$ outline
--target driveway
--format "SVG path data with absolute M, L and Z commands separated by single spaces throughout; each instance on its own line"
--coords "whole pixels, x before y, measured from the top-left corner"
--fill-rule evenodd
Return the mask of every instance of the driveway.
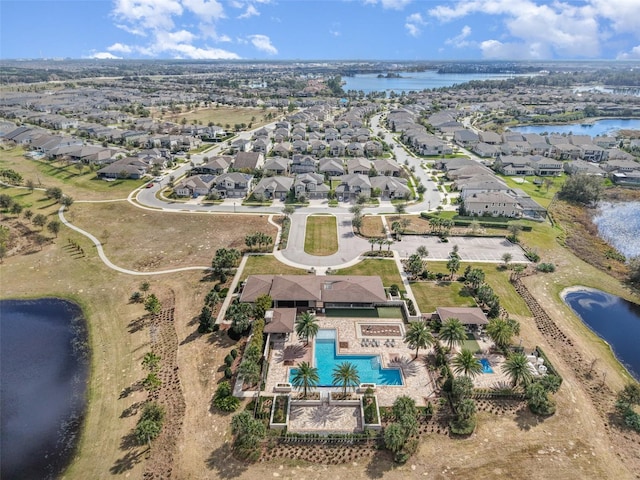
M 316 256 L 308 254 L 304 251 L 304 245 L 306 229 L 306 221 L 308 214 L 297 212 L 291 216 L 291 225 L 287 244 L 287 248 L 281 251 L 282 256 L 291 262 L 310 267 L 334 267 L 352 262 L 358 258 L 360 254 L 370 249 L 370 245 L 367 240 L 356 236 L 353 231 L 350 214 L 336 214 L 337 222 L 338 244 L 338 252 L 332 255 L 326 256 Z

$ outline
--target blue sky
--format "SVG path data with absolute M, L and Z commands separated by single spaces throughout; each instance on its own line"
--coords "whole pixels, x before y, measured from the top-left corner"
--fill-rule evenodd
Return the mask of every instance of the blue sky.
M 138 0 L 0 0 L 0 58 L 56 58 L 215 59 L 304 60 L 324 59 L 405 60 L 507 59 L 525 60 L 582 59 L 640 59 L 640 0 L 459 0 Z

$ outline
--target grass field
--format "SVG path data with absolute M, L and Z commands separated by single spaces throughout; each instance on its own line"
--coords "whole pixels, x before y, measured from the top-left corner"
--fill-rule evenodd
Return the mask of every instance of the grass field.
M 64 193 L 72 197 L 76 200 L 85 200 L 126 198 L 131 191 L 145 183 L 146 180 L 134 180 L 130 179 L 108 182 L 97 178 L 95 172 L 91 172 L 88 167 L 84 166 L 82 171 L 78 170 L 75 165 L 67 165 L 62 162 L 51 162 L 44 160 L 34 160 L 24 157 L 24 151 L 20 146 L 9 150 L 4 150 L 0 156 L 0 168 L 7 168 L 12 169 L 21 174 L 25 182 L 29 180 L 33 181 L 36 187 L 60 187 Z
M 339 270 L 335 274 L 342 275 L 373 275 L 380 276 L 385 287 L 389 287 L 394 284 L 398 285 L 402 290 L 402 281 L 396 265 L 395 261 L 390 259 L 366 259 L 353 266 Z
M 280 262 L 272 255 L 252 255 L 248 257 L 244 270 L 241 275 L 241 281 L 245 281 L 248 276 L 262 274 L 303 275 L 308 273 L 304 270 L 286 265 Z
M 259 231 L 275 237 L 276 233 L 275 227 L 267 222 L 267 216 L 237 215 L 239 216 L 179 213 L 142 210 L 131 205 L 127 202 L 113 202 L 109 203 L 75 203 L 66 218 L 79 227 L 95 235 L 104 245 L 106 255 L 117 265 L 135 270 L 148 271 L 189 266 L 209 266 L 218 248 L 235 248 L 241 251 L 246 249 L 245 236 Z
M 329 215 L 312 215 L 307 217 L 306 226 L 304 251 L 310 255 L 323 256 L 332 255 L 338 251 L 337 220 L 335 216 Z
M 497 263 L 471 263 L 472 268 L 479 268 L 483 270 L 485 274 L 485 282 L 491 286 L 500 299 L 500 303 L 509 313 L 517 315 L 530 316 L 531 314 L 525 302 L 515 290 L 509 281 L 510 270 L 500 270 Z M 438 273 L 449 274 L 446 268 L 446 262 L 428 261 L 427 268 L 429 272 Z M 458 275 L 463 272 L 469 263 L 462 261 Z
M 565 176 L 563 175 L 559 177 L 545 177 L 545 178 L 553 181 L 548 190 L 547 187 L 543 185 L 536 185 L 532 183 L 532 179 L 537 177 L 527 177 L 523 183 L 519 183 L 509 176 L 499 175 L 500 178 L 506 182 L 509 187 L 523 190 L 542 206 L 547 208 L 565 180 Z
M 194 120 L 203 125 L 208 125 L 210 121 L 217 125 L 221 125 L 225 128 L 229 128 L 233 129 L 234 125 L 243 123 L 247 125 L 251 123 L 253 129 L 269 122 L 263 117 L 269 112 L 276 112 L 272 109 L 263 111 L 261 108 L 239 107 L 227 107 L 221 106 L 219 107 L 200 108 L 194 111 L 174 114 L 166 113 L 162 119 L 179 123 L 184 117 L 188 124 L 192 124 Z M 157 117 L 160 115 L 156 114 L 153 116 Z
M 473 298 L 465 294 L 462 283 L 456 282 L 433 282 L 415 282 L 411 283 L 411 289 L 413 292 L 417 303 L 421 312 L 426 313 L 434 313 L 437 307 L 452 306 L 458 306 L 462 307 L 471 306 L 477 306 Z
M 383 238 L 387 236 L 383 232 L 383 225 L 381 217 L 377 215 L 364 215 L 362 225 L 360 232 L 364 237 L 373 238 Z

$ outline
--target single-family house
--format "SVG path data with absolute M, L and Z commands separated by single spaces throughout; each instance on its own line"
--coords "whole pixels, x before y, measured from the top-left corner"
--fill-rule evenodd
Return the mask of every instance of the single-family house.
M 479 136 L 474 132 L 470 130 L 466 129 L 461 129 L 454 132 L 453 140 L 458 144 L 464 147 L 471 147 L 479 142 Z
M 538 155 L 534 155 L 529 157 L 529 163 L 534 169 L 535 175 L 542 176 L 557 176 L 563 173 L 563 162 L 555 160 L 554 159 Z
M 348 174 L 342 176 L 340 185 L 336 188 L 336 192 L 339 201 L 349 201 L 356 198 L 360 194 L 364 195 L 366 198 L 370 198 L 371 194 L 371 185 L 370 176 L 363 174 Z
M 253 182 L 253 177 L 252 175 L 239 172 L 228 172 L 216 177 L 215 185 L 212 189 L 212 192 L 216 192 L 221 198 L 241 198 L 247 196 L 248 192 L 251 190 Z
M 395 160 L 389 159 L 379 159 L 371 162 L 373 167 L 378 175 L 381 175 L 399 177 L 402 172 L 402 168 Z
M 207 163 L 199 165 L 194 166 L 192 173 L 206 174 L 219 175 L 227 172 L 229 168 L 233 162 L 234 158 L 230 156 L 217 156 L 211 158 Z
M 264 154 L 257 152 L 238 152 L 235 156 L 233 164 L 233 168 L 240 171 L 247 172 L 251 172 L 262 167 L 264 164 Z
M 493 168 L 497 171 L 508 176 L 522 176 L 533 175 L 535 171 L 533 167 L 530 164 L 530 157 L 502 155 L 494 161 Z
M 335 157 L 339 156 L 343 156 L 345 155 L 346 147 L 345 143 L 341 140 L 337 139 L 339 140 L 334 140 L 329 143 L 329 155 Z
M 174 186 L 174 191 L 178 197 L 192 197 L 208 195 L 215 182 L 216 177 L 213 175 L 193 175 L 183 180 Z
M 272 150 L 273 154 L 283 157 L 284 157 L 288 158 L 291 154 L 293 150 L 291 143 L 284 141 L 280 143 L 278 143 L 274 146 Z
M 347 161 L 347 171 L 351 174 L 360 174 L 367 175 L 371 172 L 372 166 L 372 162 L 364 157 L 348 158 Z
M 409 200 L 413 194 L 407 184 L 407 179 L 389 176 L 376 176 L 370 178 L 372 194 L 379 193 L 380 197 L 385 200 L 392 199 L 402 199 Z
M 123 179 L 125 178 L 138 179 L 142 178 L 147 172 L 149 168 L 148 164 L 141 161 L 136 157 L 127 157 L 116 161 L 98 170 L 96 174 L 99 178 L 110 179 L 120 178 Z
M 254 188 L 252 193 L 254 197 L 260 195 L 267 199 L 278 199 L 282 201 L 285 200 L 293 185 L 294 180 L 292 177 L 276 176 L 271 177 L 263 177 Z
M 315 172 L 317 168 L 318 160 L 312 156 L 308 155 L 296 154 L 293 157 L 290 169 L 292 174 L 306 173 Z
M 345 172 L 344 164 L 342 158 L 323 157 L 319 161 L 318 172 L 323 175 L 327 178 L 339 176 L 343 175 Z
M 297 175 L 296 175 L 293 186 L 296 198 L 305 197 L 308 199 L 322 199 L 327 198 L 330 188 L 329 186 L 324 183 L 324 177 L 317 173 L 302 173 Z
M 266 174 L 275 175 L 287 175 L 289 168 L 289 161 L 287 158 L 279 157 L 272 157 L 267 159 L 264 165 L 263 169 Z

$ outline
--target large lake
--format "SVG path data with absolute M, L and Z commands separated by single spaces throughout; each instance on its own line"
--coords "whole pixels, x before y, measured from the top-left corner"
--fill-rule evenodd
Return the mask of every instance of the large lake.
M 343 77 L 344 84 L 342 90 L 361 90 L 367 93 L 378 91 L 393 91 L 397 93 L 447 87 L 468 82 L 474 80 L 495 80 L 513 78 L 520 75 L 510 74 L 451 74 L 447 73 L 441 74 L 434 70 L 421 72 L 395 72 L 402 78 L 378 78 L 378 73 L 370 74 L 357 74 L 351 77 Z
M 57 478 L 67 465 L 76 445 L 86 406 L 86 387 L 89 370 L 89 359 L 86 328 L 81 309 L 76 304 L 60 299 L 47 298 L 35 300 L 0 300 L 0 373 L 2 381 L 0 392 L 1 405 L 0 476 L 3 480 L 40 480 Z
M 637 201 L 633 202 L 622 202 L 618 203 L 602 202 L 598 205 L 598 212 L 592 220 L 598 228 L 599 235 L 611 245 L 628 258 L 640 256 L 640 202 Z
M 640 305 L 636 304 L 599 290 L 582 287 L 573 287 L 562 292 L 563 299 L 582 320 L 587 326 L 610 345 L 616 357 L 636 379 L 640 381 L 640 350 L 637 345 L 640 338 Z
M 545 133 L 571 134 L 576 135 L 588 135 L 593 137 L 598 136 L 607 135 L 619 130 L 625 129 L 640 130 L 640 119 L 604 119 L 591 122 L 593 123 L 577 124 L 551 125 L 549 124 L 520 126 L 516 127 L 510 127 L 510 130 L 522 133 L 535 133 L 540 134 Z

